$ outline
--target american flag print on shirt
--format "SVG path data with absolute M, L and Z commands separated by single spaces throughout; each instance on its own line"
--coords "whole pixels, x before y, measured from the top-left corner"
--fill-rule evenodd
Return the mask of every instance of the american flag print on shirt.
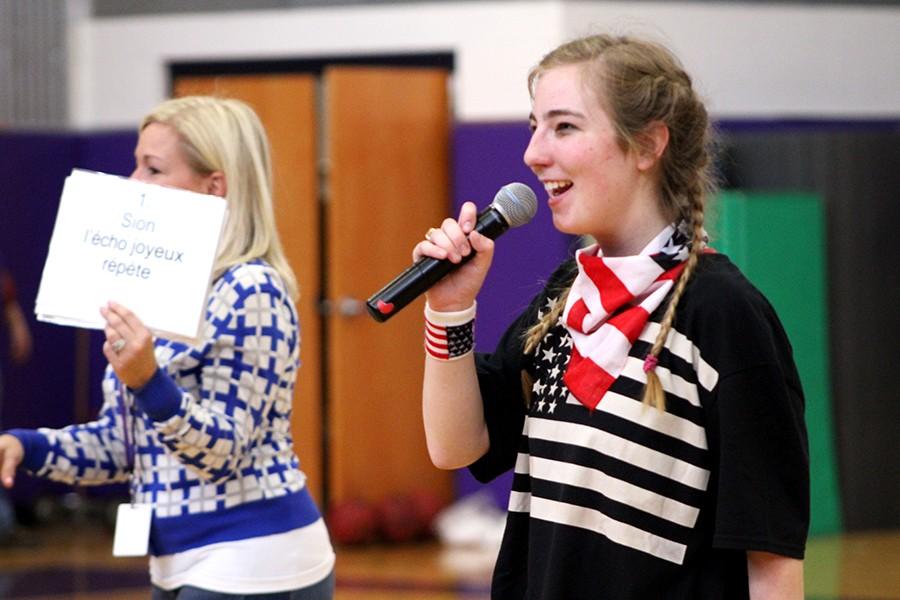
M 643 355 L 658 333 L 659 323 L 651 321 L 639 334 L 636 348 L 629 352 L 624 369 L 602 402 L 590 411 L 573 395 L 563 376 L 574 346 L 572 337 L 562 322 L 549 330 L 535 350 L 532 397 L 515 466 L 509 511 L 525 513 L 534 519 L 593 532 L 616 545 L 630 548 L 675 564 L 683 564 L 704 500 L 709 478 L 707 438 L 699 404 L 700 388 L 718 380 L 715 371 L 703 360 L 692 341 L 676 332 L 667 344 L 667 360 L 679 364 L 682 374 L 697 369 L 686 381 L 671 375 L 668 362 L 661 377 L 671 412 L 644 408 L 640 397 L 646 377 L 642 369 Z M 550 310 L 557 299 L 549 299 L 544 310 Z

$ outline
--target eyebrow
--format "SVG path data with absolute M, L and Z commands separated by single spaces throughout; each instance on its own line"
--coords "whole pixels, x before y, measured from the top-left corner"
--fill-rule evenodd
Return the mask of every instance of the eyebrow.
M 577 111 L 566 109 L 552 109 L 544 114 L 544 119 L 549 119 L 557 117 L 572 117 L 585 118 L 585 115 Z M 536 119 L 534 113 L 529 113 L 529 121 L 535 121 Z

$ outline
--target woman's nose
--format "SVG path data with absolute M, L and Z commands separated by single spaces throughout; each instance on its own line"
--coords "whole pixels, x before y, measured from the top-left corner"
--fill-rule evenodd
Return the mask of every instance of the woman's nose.
M 546 165 L 548 161 L 547 155 L 540 137 L 536 130 L 532 135 L 524 153 L 523 159 L 525 164 L 534 171 L 535 171 Z

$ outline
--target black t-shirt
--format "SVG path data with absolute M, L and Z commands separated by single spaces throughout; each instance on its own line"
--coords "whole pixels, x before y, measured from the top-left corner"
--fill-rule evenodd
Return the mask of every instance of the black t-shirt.
M 593 412 L 572 397 L 562 380 L 573 342 L 562 324 L 552 328 L 531 355 L 522 355 L 523 333 L 571 282 L 576 271 L 572 260 L 561 266 L 525 312 L 510 326 L 493 354 L 479 354 L 476 359 L 490 441 L 488 453 L 469 467 L 478 480 L 487 481 L 510 469 L 515 468 L 506 530 L 494 574 L 492 597 L 501 599 L 702 598 L 740 599 L 748 596 L 746 550 L 765 551 L 798 558 L 803 557 L 809 517 L 808 454 L 802 393 L 789 342 L 771 306 L 723 254 L 703 255 L 678 307 L 674 324 L 655 369 L 666 391 L 665 412 L 643 404 L 643 359 L 657 334 L 665 303 L 653 314 L 631 350 L 625 368 Z M 526 402 L 525 385 L 532 391 Z

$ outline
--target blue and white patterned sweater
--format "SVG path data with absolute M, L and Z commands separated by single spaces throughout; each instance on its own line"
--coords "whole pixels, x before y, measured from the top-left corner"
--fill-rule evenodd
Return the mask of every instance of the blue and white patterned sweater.
M 300 341 L 296 310 L 274 268 L 259 260 L 231 267 L 215 281 L 209 297 L 200 343 L 193 346 L 165 339 L 156 339 L 157 374 L 138 392 L 127 389 L 108 366 L 103 381 L 104 402 L 97 421 L 58 429 L 12 430 L 27 449 L 23 466 L 37 475 L 61 482 L 95 485 L 131 480 L 134 501 L 152 505 L 151 552 L 155 555 L 166 555 L 214 543 L 280 533 L 302 527 L 319 519 L 319 513 L 305 486 L 305 479 L 293 450 L 290 426 L 292 396 L 298 366 Z

